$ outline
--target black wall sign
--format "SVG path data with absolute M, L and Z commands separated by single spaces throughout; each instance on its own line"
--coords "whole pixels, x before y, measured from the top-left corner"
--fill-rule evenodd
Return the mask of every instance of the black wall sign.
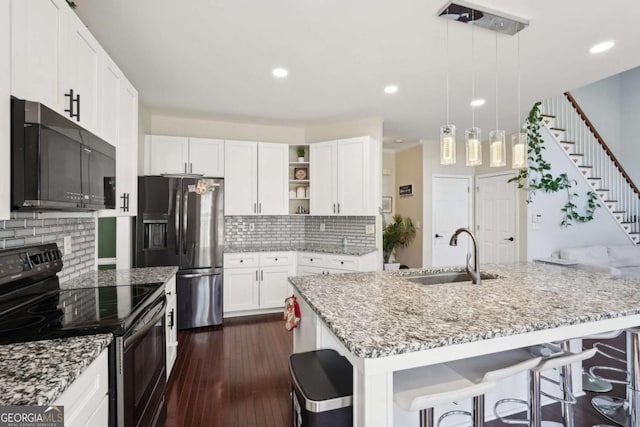
M 413 185 L 411 184 L 407 184 L 409 185 L 403 185 L 399 187 L 399 195 L 402 196 L 412 196 L 413 194 Z

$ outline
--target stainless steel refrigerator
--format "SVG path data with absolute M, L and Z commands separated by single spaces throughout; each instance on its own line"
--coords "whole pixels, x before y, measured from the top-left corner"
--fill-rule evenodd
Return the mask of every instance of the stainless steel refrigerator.
M 184 329 L 222 324 L 222 301 L 224 229 L 223 207 L 224 191 L 224 179 L 181 177 L 145 176 L 138 179 L 138 216 L 136 220 L 136 248 L 135 267 L 179 266 L 177 278 L 178 329 Z

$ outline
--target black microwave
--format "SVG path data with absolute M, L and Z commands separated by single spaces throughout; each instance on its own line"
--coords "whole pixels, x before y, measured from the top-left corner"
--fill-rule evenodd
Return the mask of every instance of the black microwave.
M 12 210 L 42 211 L 59 210 L 77 211 L 115 208 L 115 147 L 42 104 L 34 102 L 11 98 L 11 162 Z

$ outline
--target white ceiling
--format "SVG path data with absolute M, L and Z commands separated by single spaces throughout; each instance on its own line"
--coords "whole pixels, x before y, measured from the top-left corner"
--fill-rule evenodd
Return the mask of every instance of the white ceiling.
M 141 98 L 151 109 L 216 118 L 299 126 L 318 121 L 376 116 L 384 118 L 385 141 L 437 140 L 440 126 L 445 123 L 446 21 L 435 15 L 446 0 L 181 0 L 76 0 L 78 14 L 140 92 Z M 530 20 L 530 27 L 521 32 L 522 118 L 533 102 L 640 65 L 640 27 L 636 22 L 640 12 L 638 0 L 599 1 L 593 0 L 478 0 L 474 3 Z M 451 21 L 449 25 L 450 42 L 451 122 L 457 126 L 459 135 L 471 124 L 471 26 Z M 487 99 L 485 106 L 476 109 L 476 125 L 482 127 L 485 137 L 495 126 L 495 33 L 478 28 L 475 32 L 475 52 L 476 96 Z M 516 36 L 498 36 L 500 127 L 513 132 L 518 122 L 516 100 Z M 591 45 L 609 39 L 617 41 L 613 50 L 596 56 L 588 53 Z M 280 66 L 289 69 L 289 78 L 278 80 L 271 75 L 271 69 Z M 383 94 L 383 86 L 396 83 L 400 90 L 394 95 Z

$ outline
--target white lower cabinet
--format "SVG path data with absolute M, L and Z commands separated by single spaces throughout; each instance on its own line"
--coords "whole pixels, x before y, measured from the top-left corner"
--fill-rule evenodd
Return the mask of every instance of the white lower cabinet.
M 177 339 L 177 306 L 176 283 L 176 277 L 174 276 L 165 284 L 166 306 L 166 360 L 166 379 L 168 381 L 177 357 L 178 340 Z
M 284 299 L 291 293 L 288 281 L 288 277 L 293 275 L 295 271 L 294 252 L 265 252 L 263 253 L 235 253 L 225 254 L 224 261 L 224 276 L 223 309 L 225 317 L 246 314 L 281 310 L 284 305 Z
M 360 256 L 350 255 L 339 255 L 319 253 L 302 252 L 298 254 L 297 270 L 297 274 L 302 276 L 320 274 L 337 274 L 353 272 L 367 272 L 376 270 L 376 263 L 377 251 Z
M 65 427 L 107 427 L 109 418 L 108 373 L 108 351 L 106 348 L 68 388 L 53 404 L 64 406 Z

